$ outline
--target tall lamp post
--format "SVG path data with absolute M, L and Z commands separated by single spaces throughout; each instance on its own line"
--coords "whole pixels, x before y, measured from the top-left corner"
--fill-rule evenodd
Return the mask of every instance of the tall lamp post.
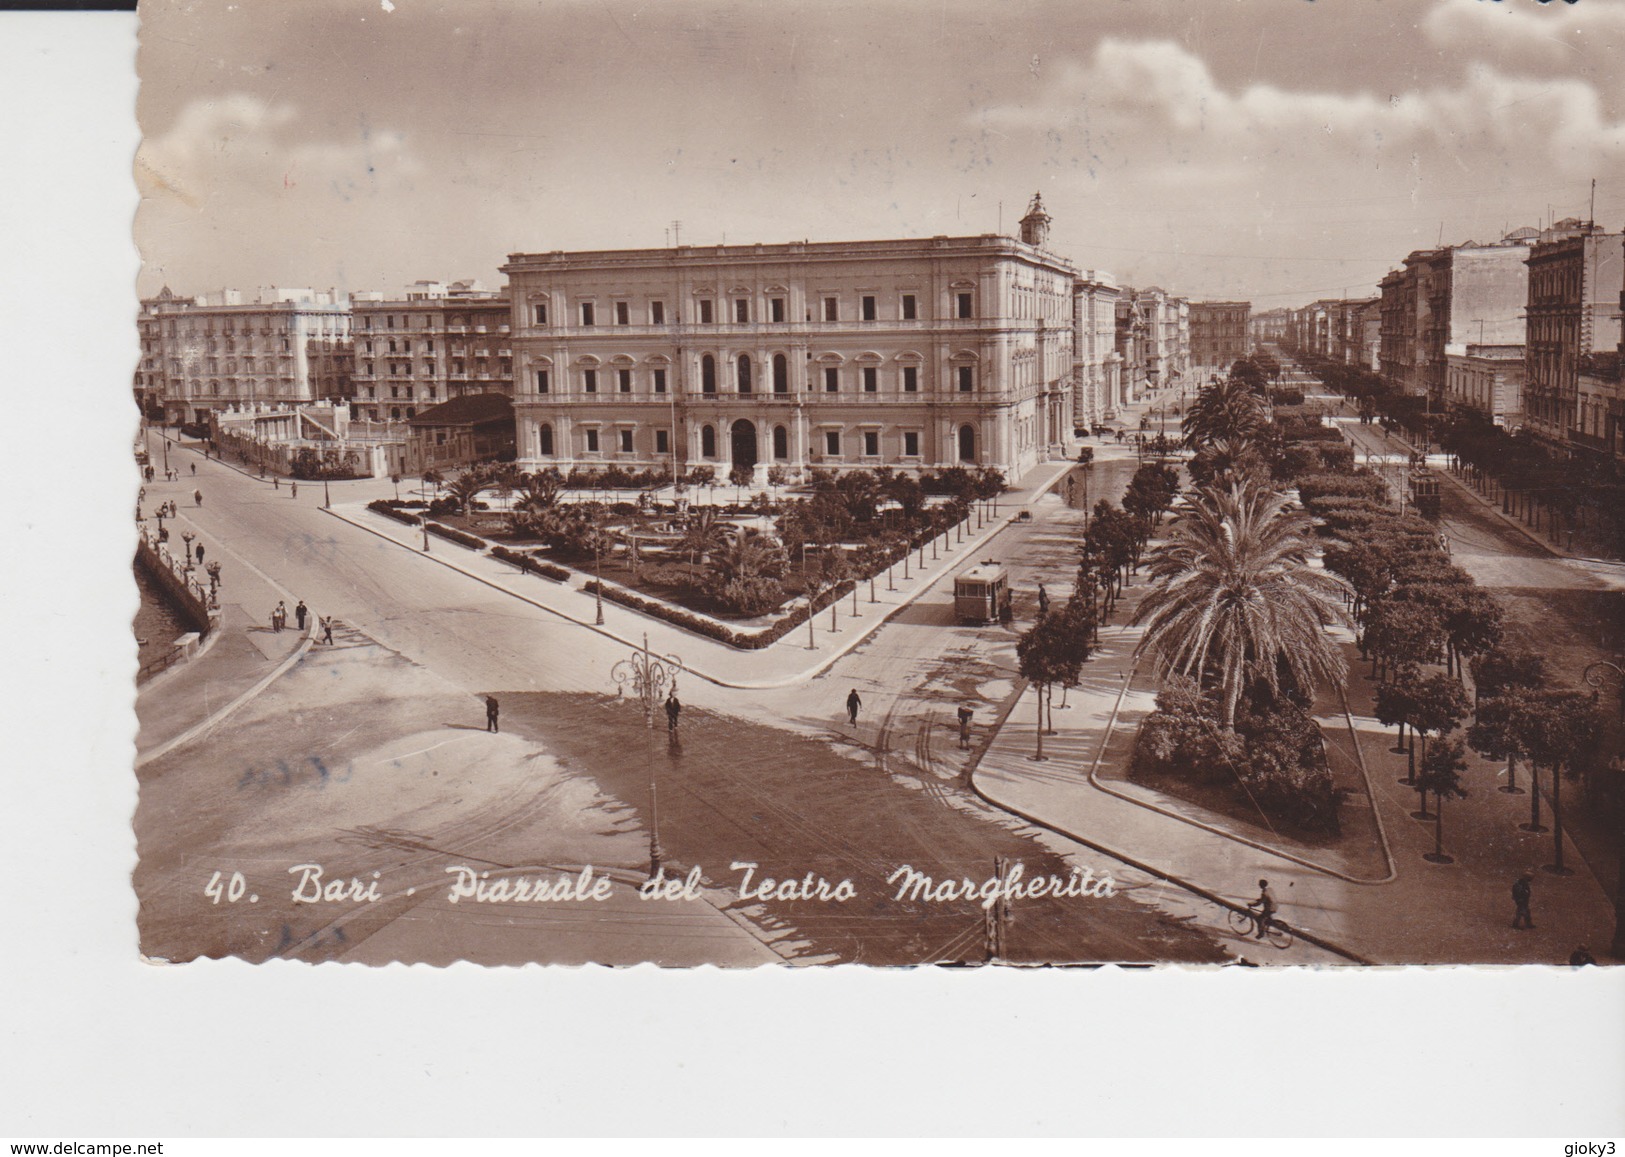
M 1620 690 L 1619 720 L 1625 724 L 1625 669 L 1618 664 L 1607 660 L 1599 660 L 1586 667 L 1583 674 L 1584 681 L 1592 690 L 1593 702 L 1598 701 L 1600 690 L 1611 682 Z
M 641 703 L 647 732 L 652 731 L 657 708 L 665 693 L 676 694 L 678 674 L 684 669 L 681 659 L 673 654 L 658 656 L 651 653 L 645 632 L 642 647 L 614 665 L 611 672 L 619 697 L 627 688 Z M 651 879 L 660 873 L 663 855 L 659 840 L 656 762 L 651 758 L 646 761 L 650 771 L 649 793 L 650 813 L 649 875 Z
M 594 538 L 595 573 L 595 625 L 604 625 L 601 568 L 602 540 L 601 533 L 595 533 Z

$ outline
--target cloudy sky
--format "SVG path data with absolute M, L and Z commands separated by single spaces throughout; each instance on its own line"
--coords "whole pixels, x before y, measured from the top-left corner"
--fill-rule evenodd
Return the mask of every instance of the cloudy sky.
M 270 285 L 395 289 L 417 278 L 502 280 L 496 270 L 509 252 L 667 245 L 674 219 L 686 244 L 831 240 L 1010 231 L 1036 189 L 1054 217 L 1052 244 L 1079 265 L 1197 297 L 1245 297 L 1261 308 L 1366 291 L 1412 248 L 1498 236 L 1508 228 L 1587 211 L 1591 177 L 1597 178 L 1596 219 L 1618 230 L 1625 216 L 1625 3 L 1479 0 L 386 0 L 142 0 L 138 239 L 146 259 L 142 292 Z

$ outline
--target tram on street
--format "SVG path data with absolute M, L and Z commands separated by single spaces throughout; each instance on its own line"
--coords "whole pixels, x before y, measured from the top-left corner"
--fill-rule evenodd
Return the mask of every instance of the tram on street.
M 1006 568 L 990 560 L 985 560 L 955 577 L 954 600 L 956 621 L 961 624 L 983 624 L 1000 620 L 1012 602 Z

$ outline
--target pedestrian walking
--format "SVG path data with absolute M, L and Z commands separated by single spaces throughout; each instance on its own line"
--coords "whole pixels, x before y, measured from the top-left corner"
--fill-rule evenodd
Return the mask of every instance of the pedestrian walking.
M 274 615 L 275 630 L 279 632 L 285 628 L 287 617 L 287 610 L 283 601 L 278 602 Z
M 201 507 L 203 501 L 203 497 L 200 490 L 194 490 L 194 499 L 196 506 Z
M 681 705 L 674 691 L 671 691 L 665 703 L 665 710 L 668 721 L 668 731 L 675 732 L 678 728 Z
M 969 745 L 971 726 L 973 715 L 973 710 L 968 704 L 961 704 L 958 711 L 960 749 L 968 749 Z
M 323 642 L 327 645 L 333 645 L 332 626 L 332 618 L 329 616 L 321 620 L 323 631 Z
M 296 499 L 297 497 L 297 482 L 290 482 L 291 498 Z
M 1038 587 L 1037 597 L 1038 601 L 1040 615 L 1046 615 L 1049 608 L 1049 600 L 1045 586 L 1041 582 Z
M 499 705 L 496 697 L 488 695 L 485 700 L 486 708 L 487 732 L 499 732 Z
M 279 480 L 279 476 L 273 476 L 273 490 L 280 490 Z
M 194 477 L 197 473 L 196 468 L 196 463 L 192 462 L 190 465 L 191 469 L 191 473 Z
M 1530 908 L 1533 876 L 1526 872 L 1520 876 L 1510 889 L 1516 910 L 1512 925 L 1513 929 L 1534 929 Z
M 196 547 L 196 555 L 197 561 L 200 566 L 203 564 L 205 555 L 205 547 L 200 541 Z
M 861 700 L 855 688 L 850 691 L 846 701 L 847 712 L 850 725 L 855 726 L 857 722 L 858 713 L 861 706 Z
M 295 610 L 295 618 L 298 629 L 304 631 L 308 610 L 302 600 L 297 603 Z

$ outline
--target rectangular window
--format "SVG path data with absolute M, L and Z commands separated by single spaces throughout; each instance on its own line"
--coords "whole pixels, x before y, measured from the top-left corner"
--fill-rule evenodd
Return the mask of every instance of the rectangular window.
M 590 453 L 596 453 L 599 449 L 599 430 L 590 428 L 585 430 L 586 451 Z
M 915 457 L 919 456 L 919 432 L 909 431 L 903 434 L 904 456 Z
M 972 315 L 972 293 L 962 292 L 956 295 L 956 316 L 961 319 L 970 319 Z
M 548 325 L 548 306 L 544 303 L 540 303 L 533 306 L 534 324 L 538 326 L 544 326 Z
M 735 300 L 734 304 L 735 308 L 735 321 L 741 323 L 747 323 L 749 320 L 749 303 L 747 299 L 740 298 Z
M 863 435 L 864 441 L 864 455 L 872 457 L 879 456 L 879 436 L 877 431 L 865 431 Z
M 586 393 L 595 393 L 597 389 L 597 377 L 596 370 L 589 369 L 584 372 L 584 388 Z
M 669 431 L 665 429 L 657 429 L 655 433 L 656 445 L 656 452 L 662 454 L 669 453 Z
M 861 299 L 862 320 L 867 321 L 874 321 L 876 318 L 876 298 L 871 295 L 864 295 Z
M 781 323 L 785 321 L 785 299 L 781 298 L 773 298 L 770 303 L 771 319 L 774 323 Z
M 699 320 L 701 324 L 710 324 L 713 320 L 713 304 L 711 300 L 707 299 L 702 299 L 699 303 Z
M 617 371 L 618 390 L 622 393 L 630 393 L 632 388 L 632 373 L 630 369 L 622 368 Z
M 902 371 L 902 384 L 904 392 L 918 392 L 918 368 L 914 366 L 903 366 Z
M 633 431 L 629 429 L 621 429 L 619 433 L 620 450 L 624 453 L 631 453 L 633 450 Z
M 903 320 L 917 320 L 917 313 L 916 296 L 912 294 L 903 294 L 901 301 L 901 315 Z
M 436 362 L 432 359 L 427 359 L 424 363 L 424 371 L 426 375 L 433 376 L 436 372 Z
M 652 382 L 653 392 L 657 394 L 665 394 L 667 387 L 666 370 L 662 368 L 657 368 L 652 371 Z
M 862 368 L 863 391 L 871 393 L 877 392 L 878 378 L 878 368 L 873 366 L 866 366 Z
M 581 323 L 582 327 L 590 327 L 595 325 L 595 303 L 585 302 L 580 305 Z
M 829 431 L 825 433 L 826 445 L 826 453 L 831 456 L 838 456 L 840 453 L 840 434 L 836 431 Z
M 664 306 L 662 301 L 654 301 L 650 303 L 650 310 L 651 324 L 658 325 L 664 324 Z
M 960 392 L 972 392 L 974 387 L 973 367 L 966 365 L 956 367 L 958 388 Z
M 833 322 L 839 320 L 838 307 L 838 299 L 834 297 L 824 297 L 824 320 L 827 322 Z
M 624 326 L 629 324 L 629 303 L 625 301 L 619 301 L 615 303 L 615 312 L 616 324 Z
M 839 371 L 837 367 L 832 366 L 824 368 L 824 384 L 826 392 L 838 392 L 839 386 Z

